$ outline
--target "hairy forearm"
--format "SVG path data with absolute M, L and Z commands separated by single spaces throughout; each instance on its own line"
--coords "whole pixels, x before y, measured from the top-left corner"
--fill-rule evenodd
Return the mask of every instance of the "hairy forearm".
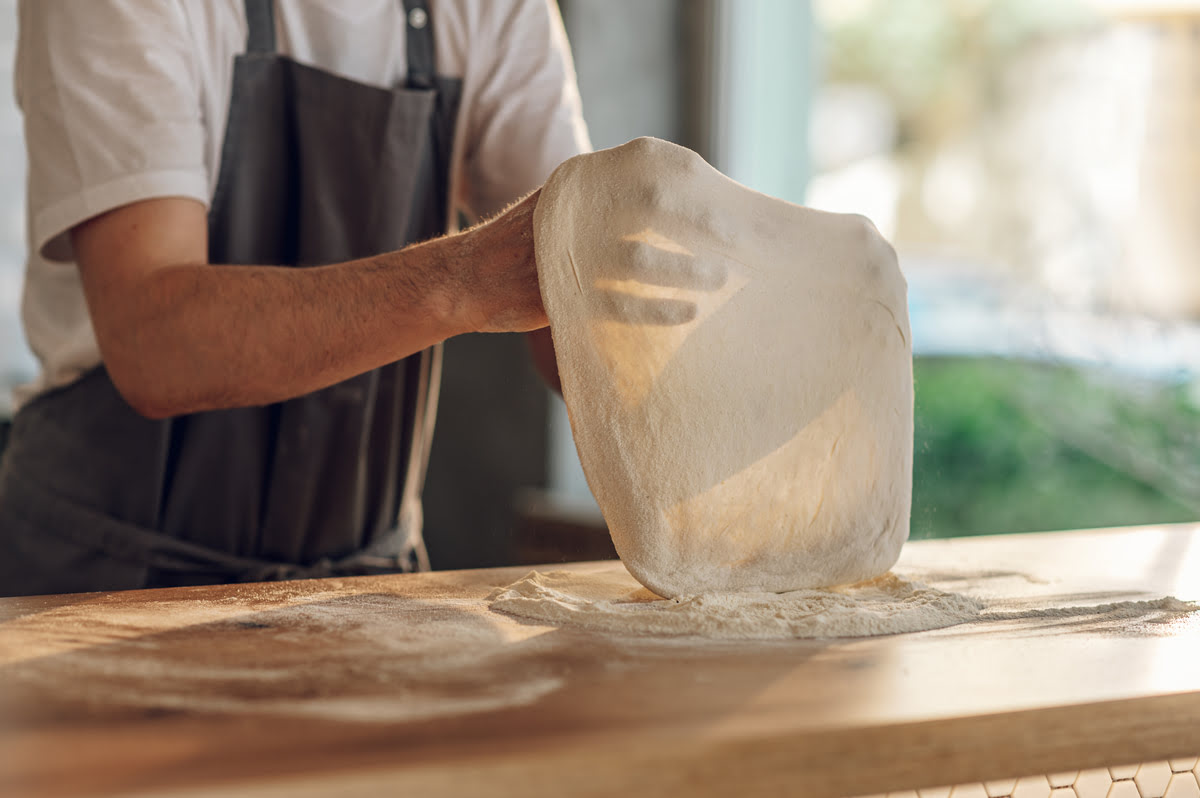
M 108 329 L 101 337 L 104 359 L 115 382 L 138 411 L 153 417 L 271 403 L 305 394 L 404 357 L 469 328 L 455 304 L 453 261 L 463 256 L 461 241 L 444 239 L 349 263 L 302 269 L 263 266 L 188 264 L 166 267 L 146 275 L 134 286 L 118 329 Z
M 101 356 L 118 390 L 138 412 L 154 417 L 266 404 L 300 396 L 397 360 L 454 335 L 471 331 L 531 331 L 547 324 L 538 288 L 532 241 L 532 218 L 539 192 L 534 192 L 496 217 L 467 231 L 352 262 L 305 268 L 208 264 L 206 208 L 187 198 L 157 198 L 127 205 L 97 216 L 72 228 L 72 242 Z

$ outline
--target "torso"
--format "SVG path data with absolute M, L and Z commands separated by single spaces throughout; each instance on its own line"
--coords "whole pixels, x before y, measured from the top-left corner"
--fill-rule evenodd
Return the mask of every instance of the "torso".
M 74 6 L 67 12 L 34 0 L 23 0 L 16 82 L 30 148 L 29 239 L 38 249 L 30 253 L 22 309 L 26 336 L 43 369 L 34 382 L 16 390 L 18 408 L 46 390 L 68 384 L 102 361 L 65 233 L 67 227 L 115 206 L 105 192 L 116 183 L 125 187 L 117 204 L 158 195 L 189 196 L 208 204 L 217 184 L 235 56 L 244 49 L 247 29 L 242 0 L 119 0 Z M 451 152 L 451 190 L 444 213 L 449 224 L 463 211 L 468 218 L 487 216 L 541 184 L 561 161 L 589 148 L 561 22 L 549 0 L 435 0 L 430 4 L 438 74 L 463 81 L 459 121 Z M 400 0 L 276 0 L 278 51 L 296 60 L 367 84 L 390 87 L 402 84 L 406 73 L 405 18 Z M 196 98 L 191 108 L 136 95 L 146 69 L 171 73 L 165 85 Z M 153 38 L 162 27 L 171 29 L 170 50 L 155 51 Z M 130 193 L 129 182 L 145 177 L 141 172 L 154 172 L 144 196 Z M 107 94 L 128 89 L 134 101 L 111 102 Z M 156 106 L 180 116 L 165 128 Z M 142 140 L 119 140 L 131 127 L 144 131 Z M 153 181 L 169 170 L 174 178 L 166 183 Z M 52 49 L 36 38 L 41 33 L 55 43 Z M 53 15 L 70 15 L 50 28 Z
M 297 60 L 366 84 L 388 87 L 402 84 L 406 76 L 405 25 L 403 6 L 394 0 L 356 0 L 352 3 L 335 0 L 277 0 L 278 51 Z M 202 91 L 202 107 L 208 136 L 204 146 L 210 193 L 215 189 L 228 107 L 235 56 L 245 49 L 246 23 L 242 0 L 177 0 L 194 42 L 196 68 Z M 467 72 L 466 42 L 471 28 L 478 28 L 481 4 L 442 2 L 431 5 L 439 74 L 462 78 Z

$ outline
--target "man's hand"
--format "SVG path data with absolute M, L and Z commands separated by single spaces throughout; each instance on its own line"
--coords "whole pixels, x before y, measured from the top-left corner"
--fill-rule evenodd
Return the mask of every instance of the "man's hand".
M 533 252 L 532 215 L 536 193 L 494 219 L 471 230 L 356 261 L 302 269 L 270 266 L 208 264 L 207 259 L 207 214 L 203 205 L 191 199 L 163 198 L 128 204 L 82 223 L 72 230 L 72 243 L 103 361 L 119 391 L 138 412 L 157 418 L 201 411 L 266 404 L 303 395 L 400 359 L 457 334 L 478 330 L 521 331 L 545 326 Z
M 599 318 L 632 325 L 674 326 L 686 324 L 695 318 L 706 294 L 725 288 L 736 251 L 735 232 L 726 225 L 726 210 L 714 202 L 725 179 L 694 152 L 645 137 L 613 149 L 581 156 L 562 165 L 560 179 L 553 179 L 539 195 L 542 202 L 566 202 L 566 206 L 536 208 L 538 218 L 569 219 L 570 231 L 541 230 L 541 235 L 561 239 L 546 256 L 553 261 L 548 267 L 569 273 L 568 283 L 589 297 L 589 312 Z M 552 388 L 562 392 L 553 345 L 548 329 L 529 334 L 528 339 L 537 369 Z M 589 194 L 587 188 L 598 184 L 618 187 L 619 191 Z M 572 245 L 584 247 L 574 252 Z
M 554 201 L 566 201 L 575 211 L 555 216 L 572 219 L 571 239 L 587 248 L 575 253 L 570 246 L 557 255 L 567 262 L 555 267 L 570 268 L 580 291 L 594 298 L 593 311 L 601 317 L 632 324 L 675 325 L 690 322 L 697 313 L 697 292 L 714 292 L 726 284 L 733 233 L 725 228 L 723 210 L 712 203 L 712 180 L 726 180 L 692 151 L 646 137 L 612 149 L 586 155 L 565 164 L 563 184 L 572 187 L 564 192 L 554 187 Z M 617 189 L 590 196 L 587 188 L 598 183 Z
M 539 289 L 534 247 L 533 216 L 541 190 L 534 192 L 496 216 L 462 233 L 462 248 L 455 259 L 461 271 L 457 279 L 460 283 L 466 327 L 470 330 L 484 332 L 522 332 L 540 329 L 548 324 Z

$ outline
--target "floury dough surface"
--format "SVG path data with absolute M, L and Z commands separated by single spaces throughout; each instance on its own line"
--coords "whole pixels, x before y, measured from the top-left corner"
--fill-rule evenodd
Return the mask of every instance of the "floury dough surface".
M 1095 604 L 1012 607 L 1007 601 L 990 602 L 968 595 L 941 590 L 890 572 L 862 583 L 842 587 L 803 589 L 784 593 L 728 592 L 664 599 L 645 589 L 626 573 L 614 570 L 593 572 L 573 571 L 533 572 L 488 596 L 491 609 L 538 623 L 562 627 L 579 627 L 617 635 L 645 635 L 734 640 L 778 640 L 802 638 L 846 638 L 927 631 L 971 622 L 996 624 L 1071 619 L 1073 631 L 1112 629 L 1132 635 L 1140 624 L 1163 627 L 1200 611 L 1200 605 L 1170 596 Z
M 542 190 L 535 214 L 535 241 L 540 283 L 557 354 L 563 391 L 580 460 L 622 560 L 640 582 L 664 597 L 732 591 L 776 592 L 857 583 L 884 574 L 896 561 L 909 530 L 913 428 L 913 391 L 906 286 L 891 248 L 863 217 L 818 212 L 753 192 L 718 173 L 692 152 L 660 140 L 640 139 L 621 147 L 573 158 L 560 167 Z M 662 323 L 681 306 L 695 309 L 686 323 Z
M 541 622 L 579 626 L 611 633 L 706 637 L 712 639 L 776 639 L 852 637 L 922 631 L 954 625 L 979 618 L 983 605 L 968 596 L 944 592 L 888 573 L 864 583 L 830 589 L 803 589 L 780 594 L 744 591 L 706 594 L 665 600 L 643 588 L 628 575 L 620 572 L 588 573 L 558 571 L 545 573 L 535 572 L 489 596 L 492 609 Z

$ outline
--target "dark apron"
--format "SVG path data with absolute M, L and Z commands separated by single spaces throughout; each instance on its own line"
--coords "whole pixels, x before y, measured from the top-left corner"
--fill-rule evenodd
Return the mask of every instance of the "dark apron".
M 37 397 L 17 413 L 0 470 L 0 595 L 136 588 L 403 571 L 424 567 L 420 498 L 441 372 L 439 347 L 302 397 L 268 406 L 201 413 L 164 420 L 143 419 L 122 399 L 102 365 L 67 387 Z M 245 0 L 249 32 L 247 53 L 237 57 L 220 173 L 208 220 L 211 263 L 304 266 L 360 259 L 444 232 L 448 206 L 449 160 L 462 82 L 436 76 L 431 19 L 424 0 L 407 0 L 408 86 L 392 89 L 364 85 L 276 54 L 272 0 Z

